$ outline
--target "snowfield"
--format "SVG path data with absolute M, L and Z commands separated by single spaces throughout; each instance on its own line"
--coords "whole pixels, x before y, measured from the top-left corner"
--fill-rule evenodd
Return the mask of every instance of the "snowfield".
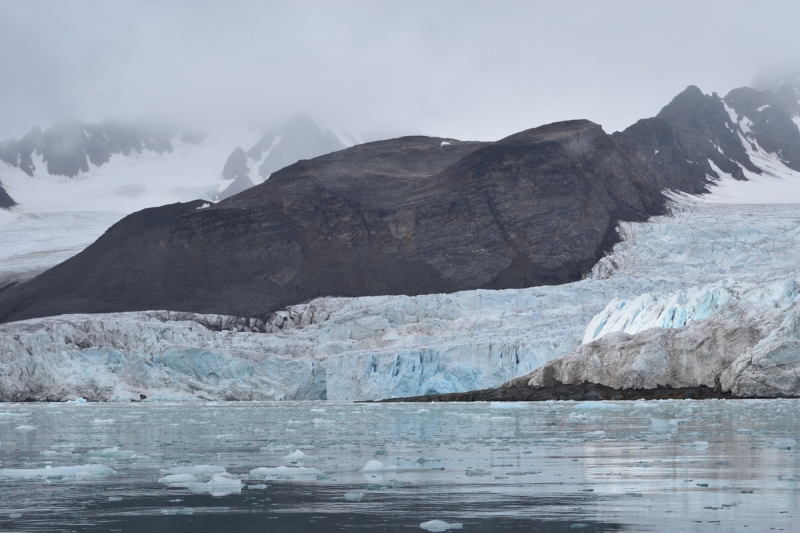
M 33 154 L 36 169 L 32 177 L 0 160 L 0 182 L 19 205 L 9 210 L 0 209 L 0 286 L 10 282 L 28 279 L 80 252 L 98 238 L 112 225 L 128 214 L 150 207 L 201 199 L 212 200 L 233 181 L 222 179 L 221 171 L 229 154 L 241 141 L 250 142 L 255 135 L 225 135 L 208 137 L 196 145 L 172 139 L 172 153 L 159 153 L 146 150 L 138 154 L 134 151 L 129 155 L 113 154 L 109 162 L 101 166 L 89 164 L 90 170 L 73 178 L 49 174 L 40 154 Z

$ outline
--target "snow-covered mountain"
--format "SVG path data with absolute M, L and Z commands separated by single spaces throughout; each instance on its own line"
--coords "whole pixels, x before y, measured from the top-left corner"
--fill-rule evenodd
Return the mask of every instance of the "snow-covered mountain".
M 129 123 L 107 122 L 101 124 L 63 123 L 43 131 L 37 127 L 19 140 L 9 139 L 0 143 L 0 209 L 0 237 L 0 286 L 29 278 L 80 252 L 124 216 L 146 208 L 199 199 L 212 203 L 229 194 L 237 185 L 238 175 L 231 176 L 226 161 L 239 144 L 259 146 L 264 138 L 281 140 L 284 129 L 290 146 L 310 146 L 309 151 L 301 153 L 307 158 L 322 154 L 329 146 L 321 147 L 318 136 L 322 130 L 307 118 L 288 123 L 285 128 L 268 133 L 226 132 L 208 134 L 176 133 Z M 261 158 L 273 168 L 279 168 L 278 153 L 267 150 Z
M 264 133 L 260 139 L 246 151 L 240 146 L 235 149 L 228 158 L 223 169 L 223 177 L 232 181 L 228 187 L 219 194 L 218 199 L 222 200 L 239 193 L 269 178 L 272 173 L 303 159 L 309 159 L 343 149 L 346 147 L 332 131 L 321 128 L 308 115 L 297 115 L 291 119 L 280 129 Z
M 689 88 L 658 115 L 614 136 L 648 164 L 647 169 L 693 193 L 708 188 L 708 194 L 670 193 L 670 213 L 644 222 L 621 222 L 621 241 L 579 282 L 521 289 L 464 291 L 451 294 L 318 299 L 277 312 L 264 321 L 154 311 L 39 318 L 0 325 L 0 389 L 3 400 L 88 398 L 100 400 L 159 399 L 375 399 L 496 387 L 509 380 L 541 386 L 554 379 L 566 383 L 591 381 L 615 387 L 720 386 L 741 395 L 800 395 L 796 373 L 800 368 L 800 268 L 796 257 L 800 236 L 800 176 L 794 156 L 800 120 L 790 97 L 737 89 L 723 99 Z

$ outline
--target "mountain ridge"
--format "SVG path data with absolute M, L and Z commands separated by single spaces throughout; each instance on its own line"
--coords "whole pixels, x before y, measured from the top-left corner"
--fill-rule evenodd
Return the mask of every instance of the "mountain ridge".
M 654 116 L 610 136 L 588 120 L 567 121 L 527 130 L 488 144 L 417 136 L 369 143 L 296 163 L 273 173 L 268 181 L 210 206 L 198 201 L 150 209 L 127 217 L 81 254 L 29 282 L 0 291 L 0 322 L 68 312 L 102 312 L 156 309 L 264 317 L 283 307 L 321 296 L 362 296 L 374 294 L 419 294 L 483 288 L 498 289 L 575 281 L 587 272 L 618 239 L 615 228 L 619 220 L 641 220 L 664 211 L 663 189 L 700 195 L 726 175 L 740 180 L 762 171 L 749 157 L 763 146 L 779 146 L 776 158 L 791 165 L 800 146 L 800 128 L 796 136 L 787 124 L 797 124 L 788 92 L 733 91 L 724 99 L 690 86 Z M 753 113 L 781 113 L 776 127 Z M 225 166 L 235 175 L 244 171 L 238 149 L 239 165 Z M 752 99 L 769 101 L 774 108 L 753 107 Z

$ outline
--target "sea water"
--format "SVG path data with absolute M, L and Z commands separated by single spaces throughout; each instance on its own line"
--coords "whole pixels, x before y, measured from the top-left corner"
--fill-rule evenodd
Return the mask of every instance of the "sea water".
M 792 531 L 799 515 L 800 471 L 798 400 L 677 401 L 498 403 L 349 403 L 315 402 L 176 404 L 0 404 L 0 531 L 216 532 L 221 531 L 484 531 Z

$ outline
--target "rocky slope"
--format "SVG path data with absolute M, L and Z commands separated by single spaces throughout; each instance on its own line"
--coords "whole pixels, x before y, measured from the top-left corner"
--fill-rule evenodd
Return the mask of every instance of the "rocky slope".
M 52 314 L 160 309 L 262 317 L 285 306 L 319 296 L 358 296 L 376 294 L 423 294 L 481 288 L 506 288 L 574 281 L 588 271 L 616 239 L 615 228 L 618 220 L 642 220 L 663 210 L 664 200 L 658 187 L 644 179 L 641 165 L 631 151 L 588 121 L 573 121 L 534 129 L 485 145 L 428 138 L 405 138 L 362 145 L 287 167 L 259 186 L 212 206 L 197 202 L 146 210 L 127 217 L 81 254 L 29 282 L 0 292 L 0 319 L 6 321 Z

